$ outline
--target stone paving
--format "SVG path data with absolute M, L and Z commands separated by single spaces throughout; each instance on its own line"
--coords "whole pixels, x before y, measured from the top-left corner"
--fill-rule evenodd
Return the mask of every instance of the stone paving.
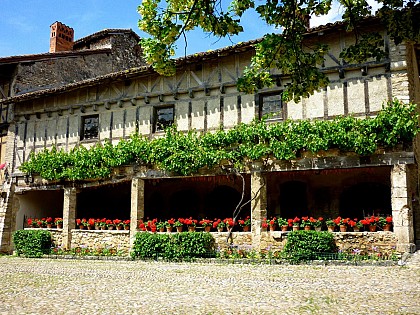
M 127 261 L 41 259 L 30 259 L 0 256 L 0 314 L 186 314 L 375 314 L 420 314 L 420 254 L 416 253 L 400 266 L 271 265 L 257 265 L 186 263 L 175 263 Z

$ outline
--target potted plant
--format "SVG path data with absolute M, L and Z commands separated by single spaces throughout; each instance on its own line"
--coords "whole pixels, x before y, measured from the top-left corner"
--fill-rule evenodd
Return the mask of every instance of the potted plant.
M 183 227 L 184 223 L 185 220 L 182 218 L 178 218 L 177 222 L 176 220 L 175 223 L 173 225 L 175 228 L 176 226 L 177 232 L 182 232 Z
M 362 221 L 364 220 L 360 220 L 360 221 L 356 218 L 350 222 L 354 222 L 355 223 L 351 223 L 351 225 L 353 229 L 354 232 L 358 232 L 363 228 L 363 224 Z
M 303 227 L 305 231 L 306 230 L 310 230 L 312 225 L 312 223 L 309 218 L 308 216 L 305 216 L 301 218 L 301 223 L 300 227 Z
M 113 222 L 113 223 L 117 229 L 118 230 L 122 230 L 124 225 L 122 221 L 123 220 L 118 219 L 114 219 Z
M 195 228 L 198 221 L 194 219 L 193 220 L 191 216 L 190 218 L 188 218 L 184 220 L 184 224 L 186 224 L 188 229 L 188 231 L 192 232 L 195 231 Z
M 108 230 L 113 230 L 115 226 L 112 220 L 108 219 L 106 221 L 106 225 Z
M 278 218 L 277 221 L 278 226 L 280 227 L 282 232 L 288 231 L 288 226 L 289 228 L 288 221 L 288 220 L 284 218 Z
M 248 232 L 251 224 L 251 220 L 250 216 L 248 216 L 244 219 L 239 219 L 238 222 L 239 224 L 242 228 L 244 232 Z
M 130 225 L 131 221 L 129 220 L 125 220 L 124 219 L 123 224 L 125 230 L 129 230 L 130 229 Z
M 37 227 L 37 221 L 36 219 L 28 218 L 27 221 L 27 226 L 30 227 Z
M 160 221 L 156 223 L 156 227 L 159 232 L 164 232 L 166 227 L 166 222 L 164 221 Z
M 55 217 L 54 222 L 57 228 L 61 229 L 62 227 L 63 229 L 63 219 L 61 218 L 56 218 Z
M 293 229 L 293 231 L 295 231 L 299 230 L 300 220 L 301 219 L 296 216 L 292 221 Z
M 348 218 L 341 218 L 340 216 L 340 220 L 338 224 L 340 229 L 340 232 L 347 232 L 348 222 L 349 224 L 350 219 Z
M 392 225 L 393 219 L 392 221 L 392 216 L 389 215 L 385 217 L 379 217 L 378 224 L 383 230 L 384 231 L 390 231 Z
M 217 229 L 219 233 L 220 232 L 223 232 L 224 226 L 225 228 L 225 223 L 220 219 L 215 219 L 215 221 L 213 223 L 213 228 Z
M 334 232 L 336 225 L 335 221 L 336 223 L 336 221 L 332 219 L 330 219 L 326 220 L 326 222 L 327 228 L 329 232 Z
M 322 230 L 323 220 L 324 220 L 323 217 L 319 217 L 319 218 L 314 220 L 313 224 L 314 228 L 316 231 L 320 231 Z
M 90 230 L 94 229 L 95 224 L 96 220 L 94 218 L 90 218 L 89 217 L 88 222 L 87 228 Z
M 206 219 L 202 219 L 199 223 L 204 229 L 205 232 L 210 232 L 212 225 L 213 221 Z
M 152 231 L 150 232 L 155 233 L 157 230 L 156 223 L 157 225 L 157 219 L 155 218 L 151 220 L 148 220 L 146 226 L 147 230 Z
M 169 233 L 173 232 L 172 231 L 172 229 L 175 223 L 175 219 L 172 218 L 168 220 L 165 223 L 166 231 Z
M 365 222 L 368 223 L 368 228 L 370 232 L 376 232 L 377 226 L 378 226 L 379 218 L 372 215 L 372 216 L 365 218 Z
M 45 220 L 46 227 L 48 228 L 52 228 L 53 222 L 54 222 L 52 218 L 53 217 L 47 217 Z
M 265 217 L 262 221 L 261 227 L 263 232 L 266 232 L 268 227 L 267 219 Z
M 106 230 L 107 228 L 107 222 L 106 224 L 107 219 L 105 218 L 101 218 L 103 219 L 100 219 L 99 225 L 101 229 L 102 230 Z
M 145 224 L 143 221 L 144 220 L 138 220 L 138 228 L 142 231 L 147 231 L 146 225 Z

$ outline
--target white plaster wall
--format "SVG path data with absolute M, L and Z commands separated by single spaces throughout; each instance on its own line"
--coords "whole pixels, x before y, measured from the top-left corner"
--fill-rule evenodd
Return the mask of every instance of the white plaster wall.
M 329 85 L 327 89 L 328 109 L 328 116 L 344 115 L 344 101 L 343 84 L 340 82 L 336 83 L 333 83 Z
M 218 98 L 212 98 L 207 101 L 207 128 L 210 129 L 217 129 L 220 125 L 220 99 Z
M 241 118 L 243 123 L 248 123 L 252 121 L 255 117 L 255 96 L 252 94 L 241 95 L 241 103 L 242 101 L 241 108 Z
M 175 106 L 175 121 L 177 125 L 178 130 L 188 130 L 189 124 L 188 114 L 189 102 L 187 101 L 179 101 Z
M 369 97 L 369 101 L 370 111 L 378 111 L 382 109 L 382 105 L 387 99 L 387 85 L 386 78 L 384 77 L 378 78 L 374 77 L 368 83 Z
M 349 113 L 364 113 L 365 111 L 364 88 L 364 84 L 362 80 L 354 80 L 348 82 L 348 109 Z
M 193 100 L 192 103 L 191 125 L 191 128 L 194 129 L 200 130 L 204 129 L 204 99 L 200 99 L 198 100 Z
M 306 118 L 310 119 L 315 118 L 323 117 L 324 115 L 323 91 L 317 91 L 307 99 L 305 100 L 306 108 Z
M 233 96 L 226 96 L 224 99 L 224 123 L 223 121 L 224 126 L 228 128 L 231 127 L 235 126 L 238 122 L 237 98 L 236 94 Z

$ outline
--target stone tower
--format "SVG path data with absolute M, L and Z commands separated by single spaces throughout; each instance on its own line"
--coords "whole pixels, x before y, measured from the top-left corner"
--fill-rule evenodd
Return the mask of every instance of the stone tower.
M 60 22 L 57 21 L 50 26 L 50 47 L 49 52 L 51 53 L 63 51 L 68 51 L 72 50 L 73 46 L 74 38 L 74 29 Z

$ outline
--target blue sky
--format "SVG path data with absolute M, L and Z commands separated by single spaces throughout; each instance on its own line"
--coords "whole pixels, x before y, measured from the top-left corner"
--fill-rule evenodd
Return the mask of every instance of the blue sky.
M 137 7 L 142 0 L 69 0 L 65 1 L 59 0 L 54 1 L 44 0 L 1 0 L 0 17 L 0 57 L 42 53 L 48 52 L 49 46 L 49 28 L 52 23 L 59 21 L 73 28 L 76 40 L 83 37 L 107 28 L 131 28 L 141 37 L 147 36 L 137 28 L 138 16 Z M 237 43 L 261 37 L 268 32 L 276 32 L 276 30 L 264 24 L 255 14 L 246 14 L 243 18 L 245 32 L 239 36 L 232 37 L 232 42 L 226 39 L 209 38 L 207 34 L 196 31 L 188 36 L 187 54 L 211 50 Z M 311 27 L 340 19 L 340 9 L 336 3 L 328 17 L 316 18 L 311 18 Z M 184 52 L 184 42 L 178 44 L 177 56 L 182 56 Z

